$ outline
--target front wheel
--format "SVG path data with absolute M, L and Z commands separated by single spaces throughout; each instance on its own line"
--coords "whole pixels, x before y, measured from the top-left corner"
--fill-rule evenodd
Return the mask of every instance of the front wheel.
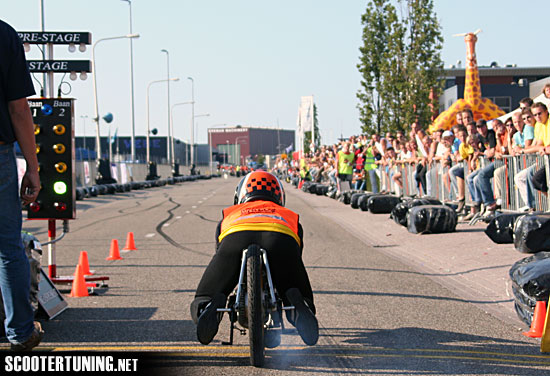
M 247 256 L 247 283 L 248 305 L 247 310 L 250 351 L 250 357 L 251 365 L 258 367 L 263 366 L 265 357 L 264 334 L 264 317 L 262 297 L 262 283 L 261 279 L 262 273 L 261 249 L 256 245 L 252 245 L 248 247 Z

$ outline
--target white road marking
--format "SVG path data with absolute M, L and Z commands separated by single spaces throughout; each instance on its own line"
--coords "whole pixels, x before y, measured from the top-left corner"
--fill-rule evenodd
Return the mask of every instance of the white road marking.
M 157 234 L 155 233 L 148 233 L 150 234 L 146 234 L 145 237 L 147 238 L 151 238 L 155 236 Z

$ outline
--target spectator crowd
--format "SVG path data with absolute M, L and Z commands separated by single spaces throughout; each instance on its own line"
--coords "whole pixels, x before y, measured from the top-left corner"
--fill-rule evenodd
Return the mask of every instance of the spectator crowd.
M 438 130 L 429 135 L 424 129 L 428 127 L 414 121 L 406 131 L 356 135 L 332 145 L 324 145 L 296 160 L 278 158 L 274 168 L 279 174 L 289 179 L 311 180 L 315 182 L 325 182 L 334 186 L 339 190 L 349 187 L 358 190 L 366 190 L 377 193 L 411 194 L 407 187 L 414 185 L 414 194 L 421 196 L 437 196 L 442 189 L 448 192 L 448 198 L 452 198 L 458 202 L 457 212 L 469 219 L 478 213 L 489 214 L 501 206 L 505 197 L 511 194 L 510 184 L 503 183 L 510 176 L 521 197 L 522 206 L 517 209 L 528 212 L 536 209 L 535 197 L 547 194 L 546 170 L 543 163 L 525 162 L 524 154 L 539 157 L 550 154 L 550 122 L 548 107 L 540 102 L 534 103 L 529 97 L 520 100 L 520 108 L 503 121 L 496 119 L 488 121 L 481 119 L 474 121 L 472 110 L 466 109 L 456 115 L 456 124 L 449 130 Z M 550 83 L 542 91 L 550 96 Z M 513 164 L 512 157 L 517 157 Z

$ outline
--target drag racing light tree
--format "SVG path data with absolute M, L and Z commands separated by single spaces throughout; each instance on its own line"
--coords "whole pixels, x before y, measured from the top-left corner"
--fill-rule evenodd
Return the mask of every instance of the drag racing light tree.
M 96 123 L 96 150 L 97 152 L 96 159 L 98 162 L 101 158 L 100 130 L 99 123 L 99 110 L 98 106 L 97 85 L 96 73 L 95 54 L 95 48 L 97 44 L 103 41 L 110 40 L 118 39 L 135 38 L 139 38 L 139 34 L 130 34 L 126 35 L 99 39 L 93 44 L 92 49 L 92 72 L 93 80 L 94 100 L 95 110 L 93 119 Z
M 39 164 L 39 172 L 41 188 L 36 201 L 28 205 L 28 219 L 74 219 L 76 215 L 75 194 L 76 185 L 75 180 L 74 122 L 73 99 L 42 99 L 29 99 L 33 117 L 36 143 L 36 151 Z

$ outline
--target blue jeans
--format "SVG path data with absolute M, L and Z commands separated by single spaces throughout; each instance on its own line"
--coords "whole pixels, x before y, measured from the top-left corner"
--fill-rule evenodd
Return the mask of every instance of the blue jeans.
M 530 208 L 534 208 L 536 207 L 535 194 L 535 189 L 534 185 L 532 181 L 534 175 L 537 169 L 535 165 L 534 165 L 529 168 L 529 170 L 527 176 L 527 194 L 528 204 Z
M 0 200 L 2 207 L 0 214 L 0 282 L 6 317 L 5 323 L 6 336 L 11 343 L 23 343 L 30 337 L 34 329 L 34 314 L 29 300 L 30 288 L 30 274 L 29 263 L 21 240 L 22 212 L 19 194 L 17 170 L 13 143 L 5 145 L 0 145 Z
M 481 169 L 475 182 L 476 186 L 480 192 L 482 201 L 486 206 L 494 204 L 495 200 L 491 182 L 492 177 L 493 178 L 495 169 L 493 161 L 485 167 Z
M 371 188 L 373 193 L 378 193 L 379 191 L 378 187 L 376 171 L 375 169 L 372 169 L 367 171 L 369 176 L 369 180 L 371 184 Z
M 479 169 L 478 169 L 469 174 L 466 178 L 466 182 L 471 196 L 472 202 L 478 205 L 481 203 L 481 193 L 477 185 L 478 184 L 475 184 L 474 180 L 478 175 L 480 171 Z

